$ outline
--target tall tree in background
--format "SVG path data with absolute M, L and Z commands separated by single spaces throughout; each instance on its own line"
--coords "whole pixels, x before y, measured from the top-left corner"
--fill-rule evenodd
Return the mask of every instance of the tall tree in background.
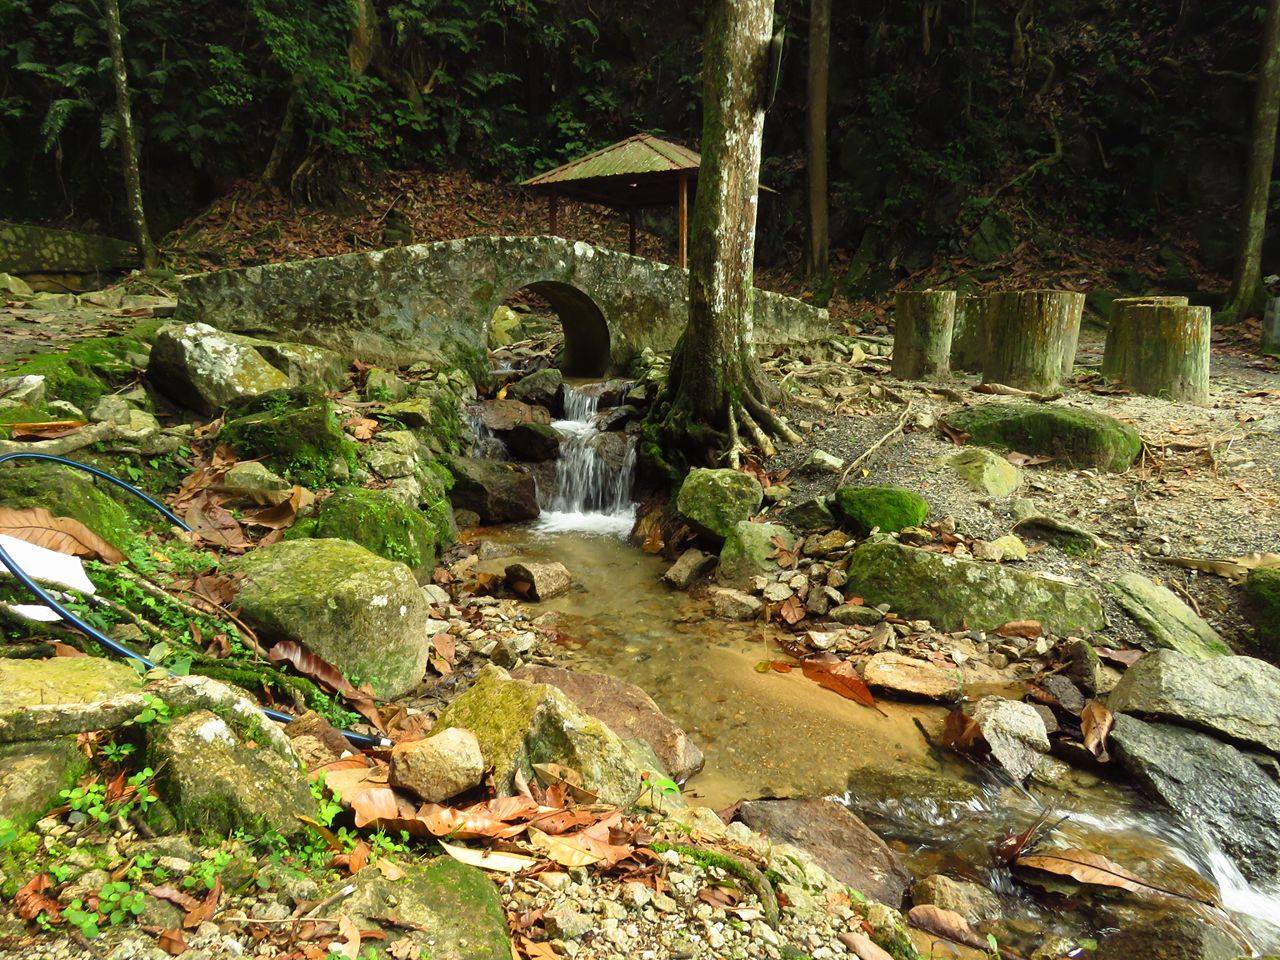
M 1278 121 L 1280 117 L 1280 0 L 1269 0 L 1263 35 L 1258 78 L 1256 82 L 1250 151 L 1242 209 L 1240 243 L 1230 298 L 1220 317 L 1229 321 L 1260 312 L 1265 300 L 1261 280 L 1261 258 L 1274 160 Z
M 810 0 L 809 51 L 807 82 L 807 138 L 808 238 L 805 261 L 805 276 L 815 280 L 824 280 L 828 272 L 829 249 L 828 214 L 828 151 L 827 142 L 831 9 L 831 0 Z
M 148 227 L 142 196 L 137 146 L 132 119 L 131 101 L 123 49 L 122 26 L 118 0 L 105 0 L 105 18 L 112 63 L 112 71 L 117 103 L 118 125 L 117 136 L 120 144 L 128 210 L 134 226 L 143 265 L 147 270 L 158 266 L 159 258 Z
M 659 424 L 661 459 L 677 451 L 686 462 L 707 462 L 726 452 L 731 464 L 738 465 L 744 446 L 739 437 L 745 434 L 768 454 L 773 452 L 771 434 L 793 442 L 799 438 L 770 408 L 779 393 L 765 375 L 754 352 L 752 332 L 753 267 L 758 187 L 765 106 L 764 90 L 773 18 L 773 0 L 710 0 L 703 45 L 701 162 L 693 221 L 689 268 L 689 321 L 674 355 Z

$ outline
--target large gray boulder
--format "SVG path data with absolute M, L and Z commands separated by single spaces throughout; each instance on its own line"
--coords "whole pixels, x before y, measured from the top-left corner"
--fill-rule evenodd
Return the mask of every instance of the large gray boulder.
M 1014 620 L 1039 620 L 1046 631 L 1062 634 L 1075 630 L 1098 630 L 1106 623 L 1098 598 L 1092 590 L 1064 579 L 1021 572 L 1002 565 L 963 560 L 889 542 L 873 542 L 858 547 L 850 557 L 845 595 L 862 597 L 868 605 L 889 604 L 894 611 L 906 617 L 930 620 L 934 626 L 948 631 L 966 628 L 988 630 Z
M 411 570 L 405 564 L 388 560 L 346 540 L 320 538 L 288 541 L 260 548 L 225 564 L 227 572 L 241 575 L 234 603 L 240 615 L 268 642 L 293 639 L 349 675 L 368 681 L 378 696 L 392 698 L 409 693 L 423 678 L 430 650 L 426 627 L 431 610 Z
M 202 414 L 214 416 L 233 401 L 261 395 L 291 385 L 288 376 L 272 366 L 247 339 L 222 332 L 204 323 L 169 324 L 158 331 L 153 344 L 147 370 L 148 379 L 169 398 Z
M 1216 631 L 1170 590 L 1137 573 L 1129 572 L 1107 583 L 1107 587 L 1121 606 L 1149 635 L 1159 646 L 1169 648 L 1190 656 L 1202 659 L 1230 654 L 1231 650 Z
M 1142 658 L 1128 670 L 1107 699 L 1111 710 L 1197 727 L 1225 739 L 1280 755 L 1280 668 L 1259 659 L 1240 656 L 1224 656 L 1202 661 L 1173 650 L 1158 650 Z
M 715 540 L 726 539 L 738 523 L 749 519 L 759 511 L 763 500 L 763 489 L 755 477 L 737 470 L 696 468 L 690 471 L 681 486 L 676 498 L 676 511 L 697 533 Z
M 1204 733 L 1162 723 L 1147 723 L 1127 715 L 1117 714 L 1110 739 L 1116 757 L 1144 791 L 1157 798 L 1188 821 L 1200 826 L 1230 854 L 1246 877 L 1256 881 L 1274 881 L 1280 874 L 1280 786 L 1243 752 Z

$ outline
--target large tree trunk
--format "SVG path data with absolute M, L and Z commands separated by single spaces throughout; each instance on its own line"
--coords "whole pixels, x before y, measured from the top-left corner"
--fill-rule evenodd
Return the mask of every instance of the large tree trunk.
M 133 223 L 144 268 L 151 269 L 159 265 L 159 257 L 150 233 L 143 204 L 136 139 L 132 122 L 131 101 L 123 49 L 122 28 L 118 0 L 105 0 L 104 12 L 112 63 L 112 72 L 116 93 L 120 143 L 128 209 Z
M 1056 389 L 1073 365 L 1085 298 L 1083 294 L 1063 290 L 1001 291 L 992 295 L 987 304 L 988 350 L 983 370 L 983 383 L 997 382 L 1025 390 L 1047 393 Z
M 824 280 L 828 272 L 829 251 L 828 206 L 828 144 L 827 137 L 831 0 L 810 0 L 809 53 L 807 87 L 807 147 L 808 233 L 805 267 L 806 276 L 816 280 Z
M 799 439 L 770 408 L 778 393 L 765 377 L 752 344 L 753 265 L 758 183 L 764 116 L 763 90 L 773 18 L 772 0 L 710 0 L 704 41 L 702 158 L 694 212 L 689 263 L 689 321 L 674 355 L 660 425 L 665 455 L 678 454 L 686 463 L 711 461 L 726 448 L 730 462 L 737 464 L 741 452 L 740 433 L 747 433 L 768 455 L 773 451 L 770 432 L 792 441 Z
M 1220 314 L 1224 321 L 1237 320 L 1249 315 L 1260 315 L 1265 303 L 1265 292 L 1261 282 L 1261 258 L 1280 111 L 1280 0 L 1270 0 L 1262 40 L 1259 74 L 1255 91 L 1250 150 L 1241 215 L 1239 249 L 1229 302 Z

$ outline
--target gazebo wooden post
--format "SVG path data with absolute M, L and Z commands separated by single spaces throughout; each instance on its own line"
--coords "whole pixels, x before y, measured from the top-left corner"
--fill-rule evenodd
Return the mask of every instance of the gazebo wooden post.
M 548 208 L 549 234 L 553 236 L 557 235 L 558 223 L 558 197 L 553 193 L 548 195 Z
M 628 208 L 628 251 L 630 255 L 635 256 L 637 252 L 636 213 L 636 208 L 633 206 Z
M 678 181 L 677 225 L 678 245 L 678 267 L 687 268 L 688 218 L 688 174 L 681 174 Z

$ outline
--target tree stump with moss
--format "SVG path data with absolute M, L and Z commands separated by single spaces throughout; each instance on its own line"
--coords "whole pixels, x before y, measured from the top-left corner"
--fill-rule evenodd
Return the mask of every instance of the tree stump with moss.
M 982 294 L 969 294 L 958 297 L 952 335 L 950 365 L 952 370 L 960 370 L 981 374 L 988 348 L 988 328 L 986 316 L 988 297 Z
M 1116 299 L 1111 305 L 1110 319 L 1101 369 L 1102 374 L 1111 379 L 1119 379 L 1125 364 L 1125 356 L 1134 342 L 1141 337 L 1141 329 L 1128 312 L 1129 308 L 1136 306 L 1178 306 L 1188 304 L 1188 298 L 1180 296 L 1143 296 Z
M 901 379 L 919 379 L 947 373 L 950 368 L 950 356 L 957 295 L 954 291 L 925 290 L 899 292 L 895 299 L 895 332 L 892 360 L 892 374 Z
M 1148 304 L 1128 306 L 1124 311 L 1127 321 L 1142 335 L 1130 337 L 1118 378 L 1126 387 L 1138 393 L 1204 405 L 1209 399 L 1210 344 L 1210 308 L 1201 306 Z
M 983 367 L 983 383 L 999 383 L 1025 390 L 1044 393 L 1056 389 L 1073 368 L 1085 298 L 1081 293 L 1050 290 L 997 292 L 990 297 L 986 310 L 989 342 Z

